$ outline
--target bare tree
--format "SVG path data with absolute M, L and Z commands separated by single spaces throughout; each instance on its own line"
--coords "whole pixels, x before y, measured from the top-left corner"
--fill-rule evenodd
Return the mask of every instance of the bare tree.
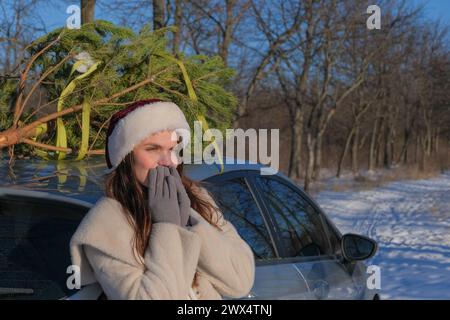
M 181 3 L 181 0 L 175 0 L 174 24 L 177 28 L 178 29 L 173 38 L 173 52 L 175 53 L 179 52 L 180 49 L 181 35 L 183 25 L 182 23 L 183 19 Z
M 41 0 L 12 0 L 7 2 L 0 2 L 0 75 L 13 77 L 17 75 L 19 62 L 23 59 L 25 47 L 31 42 L 34 37 L 46 31 L 45 23 L 41 16 L 35 13 L 38 6 L 44 6 L 48 4 Z
M 282 4 L 279 8 L 283 17 L 284 17 L 290 21 L 284 21 L 285 28 L 279 33 L 272 29 L 273 24 L 262 16 L 262 9 L 256 5 L 254 1 L 251 2 L 252 11 L 256 19 L 259 30 L 265 35 L 265 39 L 267 42 L 267 49 L 252 73 L 248 84 L 244 93 L 244 96 L 236 111 L 235 126 L 237 126 L 238 121 L 241 117 L 245 116 L 248 103 L 259 81 L 261 81 L 267 71 L 266 69 L 276 56 L 280 59 L 281 47 L 284 45 L 292 38 L 295 33 L 300 31 L 302 11 L 302 6 L 300 3 L 288 1 L 286 5 Z M 305 1 L 305 7 L 310 7 L 312 11 L 312 1 Z M 272 7 L 268 7 L 269 12 L 268 14 L 270 17 Z
M 94 21 L 95 7 L 95 0 L 81 0 L 81 22 L 82 24 L 89 23 Z
M 165 4 L 164 0 L 154 0 L 152 1 L 153 15 L 153 30 L 161 29 L 165 24 Z

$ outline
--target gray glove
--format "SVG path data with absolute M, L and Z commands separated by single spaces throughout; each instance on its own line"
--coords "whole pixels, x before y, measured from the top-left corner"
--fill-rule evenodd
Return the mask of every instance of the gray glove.
M 181 224 L 180 207 L 178 201 L 176 179 L 171 175 L 167 167 L 159 166 L 150 170 L 148 174 L 148 204 L 150 209 L 152 222 L 156 223 L 161 222 L 171 223 L 182 226 L 186 226 Z
M 185 227 L 188 223 L 189 217 L 190 217 L 191 203 L 190 199 L 187 193 L 177 170 L 176 169 L 171 167 L 169 170 L 171 175 L 175 178 L 175 181 L 177 189 L 177 193 L 180 211 L 181 221 L 181 226 Z

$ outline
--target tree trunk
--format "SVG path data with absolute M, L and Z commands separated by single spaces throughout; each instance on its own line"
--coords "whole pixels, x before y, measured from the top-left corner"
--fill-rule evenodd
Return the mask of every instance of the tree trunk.
M 392 164 L 392 151 L 391 147 L 392 131 L 390 124 L 388 123 L 385 130 L 384 150 L 384 154 L 383 163 L 384 167 L 388 169 L 391 168 Z
M 11 67 L 10 57 L 10 53 L 12 45 L 10 40 L 8 40 L 7 43 L 6 48 L 4 52 L 5 56 L 5 60 L 3 68 L 3 74 L 8 74 L 12 68 Z M 9 38 L 9 34 L 7 34 L 8 39 Z
M 294 119 L 292 123 L 291 130 L 291 146 L 290 155 L 289 168 L 288 173 L 289 177 L 296 179 L 300 179 L 301 165 L 302 138 L 303 136 L 303 113 L 297 108 L 294 113 Z
M 382 145 L 385 132 L 385 126 L 386 120 L 384 117 L 380 119 L 380 125 L 378 137 L 376 147 L 376 167 L 380 167 L 381 163 L 382 155 L 383 157 L 382 150 Z
M 432 130 L 430 126 L 428 124 L 427 127 L 426 144 L 426 155 L 429 156 L 431 155 L 432 139 Z
M 418 164 L 419 160 L 420 142 L 420 135 L 421 134 L 417 133 L 415 146 L 414 163 L 417 164 Z
M 377 116 L 374 122 L 369 152 L 369 157 L 368 168 L 369 172 L 373 172 L 375 168 L 376 158 L 375 159 L 376 154 L 375 150 L 378 133 L 378 130 L 380 119 L 378 115 L 378 110 L 377 112 Z
M 232 39 L 232 35 L 234 24 L 233 8 L 235 7 L 236 1 L 237 0 L 226 0 L 226 14 L 224 32 L 222 42 L 219 49 L 219 55 L 222 59 L 226 67 L 228 64 L 228 57 L 229 47 Z
M 439 153 L 439 137 L 440 131 L 438 127 L 436 130 L 436 134 L 434 140 L 434 146 L 435 154 L 438 155 Z
M 410 121 L 410 113 L 408 108 L 406 111 L 404 127 L 403 134 L 404 138 L 403 139 L 403 143 L 397 163 L 407 164 L 408 160 L 408 150 L 410 139 L 412 127 L 414 123 L 414 115 L 412 121 Z
M 309 192 L 310 188 L 310 184 L 312 180 L 312 176 L 314 165 L 314 157 L 315 153 L 314 153 L 316 141 L 311 132 L 307 132 L 307 162 L 305 175 L 304 184 L 304 190 L 305 192 Z
M 434 156 L 437 155 L 437 142 L 439 134 L 438 135 L 439 129 L 437 128 L 433 128 L 432 131 L 430 145 L 431 143 L 431 151 L 430 155 Z
M 81 0 L 81 24 L 90 23 L 94 21 L 95 4 L 95 0 Z
M 348 152 L 348 151 L 352 137 L 353 137 L 354 131 L 355 128 L 353 127 L 349 132 L 347 135 L 345 146 L 342 152 L 339 160 L 338 165 L 336 176 L 338 178 L 340 178 L 342 171 L 343 163 Z
M 322 148 L 323 134 L 318 133 L 316 140 L 315 149 L 314 164 L 313 171 L 312 180 L 316 181 L 320 179 L 321 160 L 322 152 Z
M 419 148 L 420 150 L 419 167 L 419 171 L 422 172 L 425 170 L 425 160 L 427 149 L 427 134 L 426 132 L 424 137 L 420 137 L 420 135 L 419 134 L 419 139 L 421 148 Z
M 157 30 L 162 28 L 163 26 L 164 28 L 165 14 L 165 4 L 164 0 L 153 0 L 153 30 Z
M 359 174 L 358 159 L 359 139 L 359 125 L 356 125 L 355 128 L 353 137 L 352 152 L 352 171 L 354 176 L 356 176 Z
M 405 125 L 404 134 L 404 142 L 398 160 L 399 164 L 400 162 L 403 164 L 407 164 L 408 160 L 408 150 L 410 135 L 410 129 L 406 126 Z
M 181 39 L 182 17 L 182 15 L 181 0 L 175 0 L 175 26 L 177 27 L 178 31 L 174 34 L 173 43 L 173 53 L 175 54 L 179 52 L 180 43 Z

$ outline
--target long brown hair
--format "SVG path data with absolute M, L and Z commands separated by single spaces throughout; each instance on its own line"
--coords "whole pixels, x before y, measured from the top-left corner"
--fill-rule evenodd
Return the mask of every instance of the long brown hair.
M 151 214 L 147 201 L 147 188 L 138 181 L 133 168 L 134 163 L 133 152 L 130 152 L 118 166 L 115 170 L 105 176 L 105 190 L 106 196 L 115 199 L 122 205 L 123 211 L 127 219 L 134 231 L 133 244 L 133 251 L 138 260 L 142 263 L 146 248 L 148 247 L 151 230 L 152 229 Z M 183 174 L 183 165 L 182 163 L 176 167 L 191 202 L 191 207 L 195 210 L 207 221 L 213 226 L 221 230 L 218 217 L 215 213 L 216 207 L 200 193 L 200 188 L 205 186 L 204 183 L 192 180 Z M 194 278 L 193 284 L 197 285 L 197 272 Z

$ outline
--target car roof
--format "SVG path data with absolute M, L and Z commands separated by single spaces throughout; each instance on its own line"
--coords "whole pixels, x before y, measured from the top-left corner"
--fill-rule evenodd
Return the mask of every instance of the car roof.
M 210 164 L 203 162 L 195 162 L 193 163 L 184 165 L 184 173 L 191 179 L 200 181 L 222 173 L 220 172 L 221 166 L 218 164 Z M 223 169 L 222 174 L 234 171 L 245 170 L 261 170 L 262 168 L 266 168 L 268 167 L 258 163 L 248 161 L 244 161 L 231 158 L 223 158 Z
M 100 197 L 104 195 L 103 184 L 104 175 L 109 172 L 103 158 L 96 158 L 84 162 L 68 160 L 58 161 L 52 160 L 48 161 L 44 160 L 16 160 L 14 164 L 14 182 L 0 183 L 1 195 L 5 193 L 19 195 L 21 194 L 31 196 L 31 194 L 22 191 L 36 191 L 34 195 L 43 197 L 47 198 L 50 194 L 58 196 L 63 196 L 79 200 L 90 203 L 95 203 Z M 202 161 L 184 164 L 183 170 L 185 175 L 194 180 L 201 181 L 220 174 L 220 165 L 216 164 L 209 164 Z M 225 156 L 223 159 L 224 166 L 222 174 L 234 171 L 245 170 L 259 170 L 267 167 L 261 164 L 249 161 L 240 161 Z M 6 173 L 2 171 L 2 175 L 6 177 Z M 6 182 L 8 179 L 0 179 Z

